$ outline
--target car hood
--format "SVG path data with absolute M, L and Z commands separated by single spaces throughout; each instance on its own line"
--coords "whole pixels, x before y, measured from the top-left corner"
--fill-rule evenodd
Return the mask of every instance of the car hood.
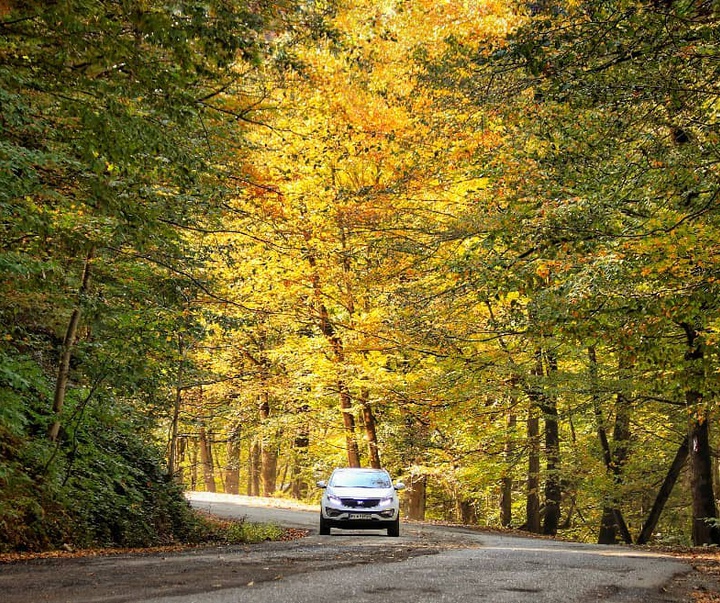
M 328 493 L 343 498 L 354 498 L 358 499 L 377 498 L 388 498 L 393 496 L 395 491 L 394 488 L 374 488 L 352 487 L 328 487 L 327 489 Z

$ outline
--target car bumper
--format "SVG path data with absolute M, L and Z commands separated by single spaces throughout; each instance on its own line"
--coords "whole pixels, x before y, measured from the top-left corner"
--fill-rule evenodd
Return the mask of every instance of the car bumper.
M 360 529 L 366 528 L 370 529 L 386 527 L 388 523 L 396 522 L 399 515 L 398 510 L 392 508 L 373 511 L 359 511 L 324 507 L 322 511 L 323 519 L 330 525 L 337 528 Z

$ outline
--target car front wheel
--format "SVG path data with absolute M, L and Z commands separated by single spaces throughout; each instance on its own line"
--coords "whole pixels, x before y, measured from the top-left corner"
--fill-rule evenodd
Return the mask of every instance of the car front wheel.
M 388 526 L 387 531 L 387 535 L 390 537 L 399 537 L 400 533 L 400 523 L 398 519 Z
M 320 517 L 319 534 L 322 535 L 330 535 L 330 526 L 328 522 L 321 515 Z

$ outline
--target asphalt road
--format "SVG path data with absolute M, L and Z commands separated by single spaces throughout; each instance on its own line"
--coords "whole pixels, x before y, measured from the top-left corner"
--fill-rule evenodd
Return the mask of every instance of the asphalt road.
M 452 601 L 479 601 L 496 603 L 533 602 L 662 602 L 679 601 L 662 588 L 678 575 L 688 572 L 689 566 L 670 557 L 627 548 L 567 543 L 550 540 L 505 536 L 416 524 L 404 524 L 401 539 L 411 546 L 423 543 L 435 549 L 432 554 L 413 557 L 394 564 L 371 563 L 302 575 L 229 593 L 225 592 L 203 597 L 202 601 L 209 603 L 227 603 L 236 601 L 266 603 L 334 603 L 338 601 L 410 603 Z M 229 496 L 197 494 L 192 497 L 194 505 L 220 515 L 237 516 L 242 513 L 251 521 L 269 521 L 295 527 L 317 528 L 318 510 L 294 510 L 241 506 Z M 333 529 L 333 536 L 312 536 L 330 547 L 354 544 L 362 537 L 367 547 L 386 547 L 389 539 L 371 537 L 382 532 L 347 532 Z M 182 603 L 175 599 L 154 599 L 152 603 Z M 188 598 L 181 602 L 189 603 L 198 599 Z
M 234 518 L 245 517 L 247 521 L 261 523 L 276 523 L 284 527 L 308 529 L 317 531 L 319 511 L 319 507 L 299 503 L 289 500 L 208 493 L 204 492 L 188 492 L 187 497 L 195 508 L 200 509 L 221 517 Z
M 0 565 L 0 602 L 7 603 L 318 603 L 356 602 L 409 603 L 467 602 L 500 603 L 568 603 L 611 602 L 676 603 L 691 600 L 682 589 L 664 590 L 674 577 L 692 571 L 690 566 L 675 559 L 625 547 L 603 547 L 474 532 L 470 530 L 409 523 L 402 525 L 400 538 L 388 538 L 381 532 L 348 532 L 333 530 L 332 536 L 317 535 L 318 508 L 284 509 L 272 501 L 260 501 L 226 496 L 190 495 L 194 505 L 217 514 L 311 529 L 311 536 L 291 542 L 272 542 L 249 546 L 219 547 L 172 553 L 62 559 L 41 559 Z

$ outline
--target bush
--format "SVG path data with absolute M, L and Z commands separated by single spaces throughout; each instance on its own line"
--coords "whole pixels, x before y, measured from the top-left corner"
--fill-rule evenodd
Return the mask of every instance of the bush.
M 106 546 L 139 547 L 174 543 L 196 538 L 197 519 L 178 486 L 167 476 L 162 455 L 152 440 L 151 425 L 138 424 L 136 416 L 126 404 L 116 399 L 97 399 L 93 405 L 87 404 L 87 397 L 67 401 L 67 419 L 58 444 L 50 442 L 47 435 L 50 382 L 30 359 L 1 355 L 0 360 L 0 517 L 0 552 L 46 550 L 64 546 L 83 547 Z

